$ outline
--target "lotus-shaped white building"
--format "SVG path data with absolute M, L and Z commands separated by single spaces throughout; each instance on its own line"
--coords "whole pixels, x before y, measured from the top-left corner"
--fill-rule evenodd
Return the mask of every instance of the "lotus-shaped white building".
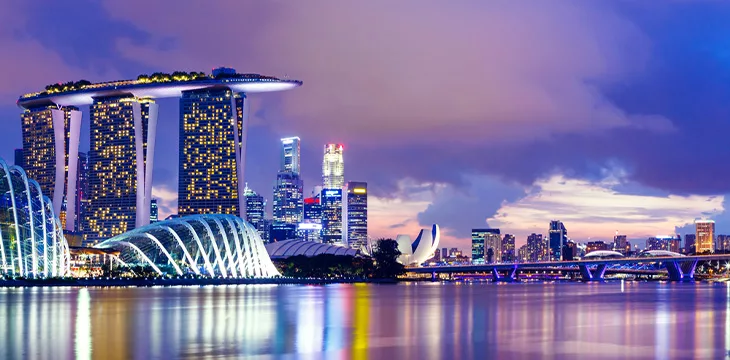
M 24 170 L 17 166 L 9 166 L 0 158 L 0 251 L 1 265 L 0 276 L 9 277 L 41 278 L 63 276 L 67 275 L 70 270 L 70 261 L 69 248 L 62 231 L 61 222 L 54 212 L 51 201 L 48 197 L 43 195 L 37 182 L 28 178 Z
M 119 259 L 129 266 L 137 266 L 150 267 L 160 275 L 181 275 L 192 274 L 210 277 L 237 278 L 266 278 L 280 275 L 271 260 L 257 231 L 251 224 L 234 215 L 212 214 L 210 215 L 196 215 L 162 221 L 141 227 L 109 239 L 95 246 L 95 248 L 120 251 Z
M 440 233 L 439 225 L 434 224 L 430 230 L 425 229 L 421 229 L 415 241 L 411 241 L 410 235 L 398 235 L 396 239 L 401 255 L 398 260 L 401 263 L 405 265 L 420 265 L 433 256 L 439 245 Z

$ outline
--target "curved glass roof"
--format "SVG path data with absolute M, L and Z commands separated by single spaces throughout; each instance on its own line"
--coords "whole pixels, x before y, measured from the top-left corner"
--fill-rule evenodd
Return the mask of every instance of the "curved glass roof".
M 598 251 L 593 251 L 587 254 L 583 257 L 584 259 L 589 258 L 613 257 L 624 257 L 624 255 L 618 252 L 609 250 L 596 250 Z
M 107 240 L 94 247 L 100 249 L 120 251 L 119 258 L 128 265 L 150 267 L 159 274 L 178 275 L 193 274 L 211 277 L 256 278 L 266 278 L 280 275 L 271 261 L 258 233 L 252 225 L 233 215 L 218 214 L 196 215 L 162 221 L 135 229 Z
M 639 256 L 644 257 L 644 256 L 651 257 L 682 257 L 686 255 L 670 251 L 664 250 L 647 250 L 639 254 Z
M 59 218 L 55 216 L 50 198 L 43 195 L 37 182 L 28 178 L 24 170 L 17 166 L 8 166 L 4 159 L 0 160 L 0 275 L 8 277 L 22 276 L 28 278 L 40 278 L 64 276 L 70 272 L 70 257 L 68 244 L 63 234 Z
M 284 259 L 293 256 L 303 255 L 309 257 L 311 257 L 323 254 L 328 254 L 344 256 L 356 256 L 359 252 L 354 249 L 309 241 L 295 239 L 270 243 L 265 246 L 269 256 L 273 259 Z

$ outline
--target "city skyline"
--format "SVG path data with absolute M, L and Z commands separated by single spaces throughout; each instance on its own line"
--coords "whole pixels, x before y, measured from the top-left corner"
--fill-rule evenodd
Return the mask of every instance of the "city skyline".
M 99 81 L 173 69 L 196 70 L 227 64 L 241 70 L 290 75 L 309 82 L 304 88 L 286 95 L 266 94 L 254 99 L 246 181 L 272 203 L 267 190 L 278 165 L 277 140 L 293 134 L 302 138 L 302 175 L 308 194 L 311 184 L 318 184 L 321 146 L 331 142 L 344 143 L 348 165 L 346 180 L 367 180 L 369 189 L 369 232 L 376 237 L 392 237 L 434 223 L 441 224 L 443 245 L 467 250 L 471 228 L 492 227 L 514 234 L 519 246 L 531 232 L 545 234 L 547 221 L 556 218 L 566 223 L 572 238 L 611 240 L 617 228 L 631 240 L 662 234 L 692 234 L 695 219 L 715 219 L 717 233 L 726 233 L 730 225 L 726 199 L 730 191 L 721 166 L 730 156 L 719 135 L 729 129 L 723 107 L 727 102 L 728 84 L 718 75 L 728 71 L 724 41 L 730 28 L 722 22 L 730 13 L 725 4 L 663 6 L 664 21 L 654 22 L 655 4 L 565 4 L 536 10 L 532 28 L 521 25 L 521 6 L 497 9 L 484 3 L 446 10 L 476 34 L 494 34 L 491 23 L 526 30 L 508 38 L 494 35 L 475 45 L 462 26 L 431 26 L 445 14 L 429 3 L 423 5 L 423 15 L 398 40 L 381 36 L 404 26 L 391 18 L 364 40 L 372 55 L 384 48 L 399 49 L 383 62 L 359 56 L 336 34 L 327 35 L 319 52 L 300 47 L 314 30 L 330 24 L 329 14 L 336 10 L 348 19 L 342 38 L 363 31 L 365 15 L 388 8 L 396 15 L 406 10 L 398 6 L 341 4 L 335 10 L 318 3 L 284 9 L 238 4 L 224 14 L 281 11 L 281 17 L 247 22 L 241 30 L 282 29 L 268 33 L 267 41 L 239 38 L 232 46 L 213 34 L 231 33 L 230 22 L 220 20 L 209 29 L 184 28 L 174 19 L 161 19 L 112 4 L 72 9 L 58 5 L 8 4 L 0 16 L 19 36 L 0 40 L 0 44 L 17 56 L 5 60 L 0 96 L 0 114 L 9 128 L 1 137 L 0 157 L 11 160 L 14 149 L 22 147 L 17 96 L 56 82 L 84 79 Z M 174 132 L 158 140 L 152 196 L 158 198 L 161 218 L 176 209 L 178 136 Z M 103 48 L 88 48 L 72 36 L 89 18 L 114 24 L 88 36 Z M 160 100 L 160 125 L 177 126 L 175 101 Z M 450 44 L 449 49 L 429 49 L 425 57 L 418 51 L 421 37 Z M 713 31 L 685 19 L 687 12 L 707 17 Z M 716 174 L 697 176 L 688 167 L 709 169 L 717 166 Z M 180 5 L 180 18 L 188 18 L 200 10 Z M 429 93 L 433 76 L 451 79 Z M 543 45 L 516 49 L 508 44 L 529 42 Z M 489 8 L 487 19 L 469 15 Z M 87 113 L 80 131 L 89 134 Z M 167 7 L 159 3 L 150 9 L 163 13 Z M 82 135 L 81 153 L 90 150 Z M 60 25 L 69 26 L 69 30 L 47 31 Z M 36 16 L 48 20 L 30 26 Z M 322 56 L 332 59 L 332 63 L 319 63 Z M 214 5 L 204 11 L 223 12 Z M 702 134 L 713 128 L 709 138 Z M 490 142 L 480 140 L 488 133 Z

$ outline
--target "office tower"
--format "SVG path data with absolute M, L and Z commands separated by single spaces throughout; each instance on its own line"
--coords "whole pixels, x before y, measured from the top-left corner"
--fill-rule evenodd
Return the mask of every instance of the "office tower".
M 154 223 L 159 221 L 159 216 L 158 203 L 157 199 L 151 199 L 150 206 L 150 224 Z
M 441 251 L 441 258 L 444 259 L 448 258 L 449 257 L 448 250 L 447 248 L 442 248 Z
M 679 254 L 680 248 L 681 239 L 679 235 L 675 235 L 677 236 L 670 239 L 669 238 L 668 250 Z
M 245 201 L 245 215 L 248 222 L 254 226 L 259 234 L 263 239 L 264 231 L 265 231 L 264 226 L 265 209 L 266 205 L 265 199 L 260 195 L 251 189 L 250 189 L 246 183 L 244 191 Z
M 266 243 L 272 242 L 271 231 L 273 220 L 264 218 L 261 223 L 261 227 L 263 230 L 263 232 L 261 236 L 263 241 Z
M 367 182 L 348 182 L 343 190 L 346 195 L 346 200 L 343 205 L 343 233 L 346 237 L 346 244 L 353 249 L 360 249 L 365 247 L 367 243 L 367 228 L 368 224 L 367 219 Z
M 322 209 L 322 241 L 326 243 L 345 246 L 342 231 L 342 189 L 323 189 L 320 196 Z
M 20 153 L 16 150 L 16 162 L 21 162 L 28 177 L 38 182 L 41 192 L 49 196 L 53 203 L 54 213 L 62 219 L 64 229 L 73 230 L 77 227 L 76 222 L 71 221 L 66 224 L 66 207 L 73 213 L 72 219 L 77 219 L 75 200 L 71 199 L 72 207 L 65 206 L 68 200 L 64 194 L 71 193 L 75 194 L 77 171 L 78 143 L 72 144 L 70 140 L 72 130 L 74 134 L 74 138 L 77 142 L 80 129 L 81 114 L 77 107 L 61 107 L 50 105 L 27 108 L 21 115 L 23 146 Z M 74 178 L 69 187 L 68 179 Z
M 270 241 L 280 241 L 293 239 L 297 239 L 297 224 L 286 223 L 282 222 L 272 221 L 270 227 Z
M 90 108 L 90 131 L 91 135 L 89 157 L 89 210 L 86 215 L 88 228 L 85 230 L 86 240 L 91 243 L 117 235 L 149 223 L 150 210 L 152 171 L 154 155 L 154 138 L 156 130 L 157 106 L 151 99 L 140 99 L 129 96 L 95 98 Z
M 290 137 L 281 139 L 282 145 L 281 157 L 280 166 L 280 171 L 285 172 L 290 172 L 300 174 L 300 137 Z
M 85 222 L 89 204 L 89 166 L 88 157 L 86 153 L 79 152 L 78 155 L 78 166 L 77 164 L 78 171 L 76 191 L 76 226 L 74 231 L 79 232 L 83 232 L 86 226 Z
M 699 253 L 712 252 L 714 249 L 714 244 L 715 222 L 711 220 L 695 220 L 696 232 L 696 253 L 701 254 Z
M 472 262 L 476 264 L 502 262 L 502 240 L 499 229 L 494 229 L 485 228 L 481 229 L 472 229 Z
M 696 251 L 696 235 L 694 234 L 685 234 L 685 246 L 684 248 L 686 253 L 695 253 Z
M 509 234 L 505 234 L 502 241 L 502 262 L 515 262 L 515 239 L 514 235 Z
M 323 181 L 324 189 L 341 189 L 344 184 L 344 172 L 343 149 L 343 144 L 327 144 L 324 149 L 323 170 Z
M 243 199 L 239 199 L 239 194 L 244 193 L 243 184 L 238 182 L 237 153 L 243 137 L 247 135 L 243 133 L 243 107 L 244 97 L 226 88 L 208 88 L 197 90 L 183 91 L 180 101 L 179 151 L 178 211 L 180 216 L 217 213 L 232 214 L 245 217 Z M 233 116 L 232 107 L 236 107 L 236 121 L 232 121 Z
M 318 195 L 303 199 L 305 200 L 303 205 L 304 211 L 303 221 L 297 227 L 298 236 L 303 240 L 310 241 L 321 242 L 322 228 L 322 211 L 319 193 Z
M 542 234 L 536 234 L 534 233 L 528 236 L 526 246 L 527 244 L 527 252 L 529 261 L 545 261 L 549 259 L 549 249 L 544 238 Z
M 618 231 L 614 237 L 613 246 L 613 250 L 622 253 L 623 255 L 627 255 L 631 250 L 630 245 L 627 239 L 627 235 L 620 235 L 619 236 Z
M 14 152 L 14 165 L 24 168 L 25 167 L 24 164 L 23 150 L 22 148 L 20 149 L 15 149 Z
M 586 251 L 585 249 L 586 254 L 590 254 L 591 252 L 598 251 L 603 251 L 610 250 L 610 245 L 606 243 L 603 241 L 593 241 L 591 242 L 587 242 L 586 245 Z
M 287 172 L 278 172 L 277 179 L 274 187 L 273 206 L 273 219 L 275 223 L 285 223 L 295 225 L 301 222 L 303 218 L 303 182 L 297 173 Z
M 554 261 L 558 261 L 562 260 L 563 248 L 567 241 L 567 231 L 563 223 L 557 220 L 550 221 L 549 232 L 549 244 L 551 260 Z
M 527 244 L 523 244 L 517 251 L 517 257 L 516 261 L 519 262 L 528 262 L 529 260 L 529 253 Z

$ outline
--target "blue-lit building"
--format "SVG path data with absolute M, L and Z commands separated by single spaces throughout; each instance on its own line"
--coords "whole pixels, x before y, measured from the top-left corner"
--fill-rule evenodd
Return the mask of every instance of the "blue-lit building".
M 502 246 L 502 240 L 499 229 L 485 228 L 479 229 L 472 229 L 472 262 L 475 264 L 480 264 L 497 262 L 501 262 Z
M 303 182 L 297 173 L 289 172 L 278 172 L 277 179 L 274 187 L 273 206 L 273 219 L 275 223 L 283 223 L 296 225 L 302 221 L 303 217 Z
M 367 247 L 368 225 L 368 206 L 367 182 L 348 182 L 345 187 L 346 201 L 343 205 L 343 236 L 346 236 L 346 244 L 353 249 L 361 249 Z
M 343 221 L 342 212 L 343 198 L 341 189 L 323 189 L 320 196 L 322 209 L 322 241 L 325 243 L 341 245 L 345 245 L 343 240 L 342 225 Z
M 319 195 L 304 199 L 304 218 L 298 227 L 298 234 L 301 239 L 309 241 L 322 242 L 322 208 L 320 200 L 320 195 Z
M 152 199 L 150 203 L 150 223 L 155 223 L 159 221 L 159 214 L 158 203 L 157 199 Z
M 281 157 L 280 166 L 280 171 L 287 172 L 292 172 L 300 175 L 300 137 L 290 137 L 281 139 L 282 145 Z
M 549 231 L 549 235 L 550 261 L 561 261 L 563 257 L 563 247 L 568 244 L 568 238 L 567 231 L 563 223 L 557 220 L 550 221 Z
M 265 228 L 265 222 L 264 222 L 266 202 L 264 198 L 246 185 L 244 192 L 246 208 L 245 209 L 246 220 L 257 229 L 258 233 L 265 241 L 268 239 L 264 238 Z

